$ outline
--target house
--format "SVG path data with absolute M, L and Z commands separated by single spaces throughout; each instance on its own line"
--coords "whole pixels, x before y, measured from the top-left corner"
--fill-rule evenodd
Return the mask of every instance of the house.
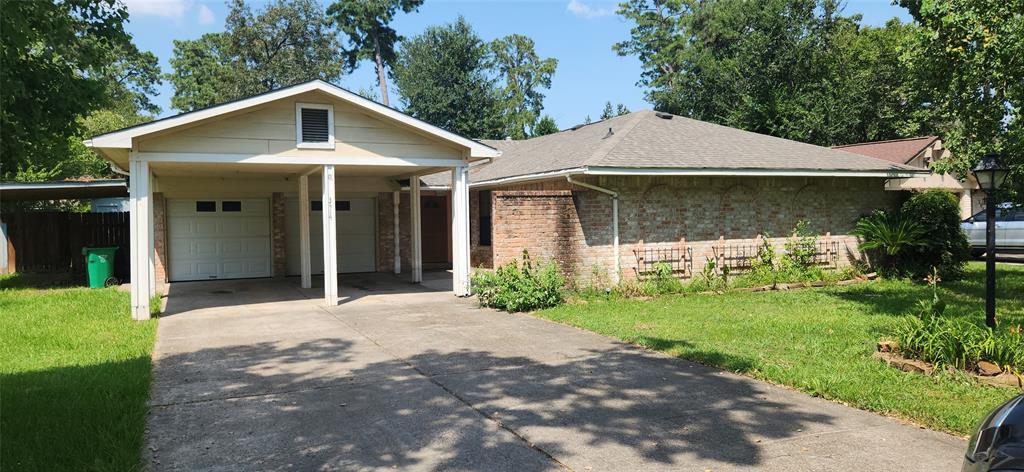
M 943 189 L 954 193 L 959 200 L 962 218 L 968 218 L 983 209 L 984 196 L 979 189 L 977 183 L 971 175 L 961 181 L 954 176 L 931 171 L 931 164 L 941 159 L 948 159 L 951 155 L 950 150 L 944 147 L 941 139 L 936 136 L 920 137 L 853 144 L 833 147 L 840 150 L 871 157 L 930 171 L 926 174 L 908 178 L 891 179 L 886 182 L 885 189 L 893 191 L 921 191 L 931 189 Z
M 846 265 L 860 255 L 855 237 L 849 235 L 857 219 L 873 210 L 898 205 L 900 196 L 884 190 L 886 180 L 918 177 L 927 171 L 908 165 L 754 133 L 659 112 L 645 110 L 523 141 L 482 141 L 502 151 L 502 157 L 470 167 L 471 254 L 473 267 L 495 267 L 520 257 L 524 248 L 534 257 L 554 260 L 575 278 L 615 282 L 621 277 L 644 277 L 658 261 L 669 264 L 678 276 L 691 276 L 712 259 L 717 267 L 746 268 L 766 234 L 780 251 L 799 220 L 808 221 L 810 231 L 820 236 L 818 262 L 835 266 Z M 444 191 L 444 176 L 439 174 L 423 178 L 427 188 Z
M 420 282 L 425 265 L 452 266 L 454 294 L 468 295 L 470 266 L 490 267 L 518 257 L 523 250 L 561 262 L 567 271 L 601 280 L 642 274 L 656 261 L 671 261 L 682 276 L 700 269 L 705 253 L 736 264 L 761 234 L 786 235 L 800 219 L 822 236 L 822 261 L 841 264 L 856 256 L 856 239 L 847 236 L 857 216 L 893 203 L 895 194 L 883 190 L 884 179 L 913 177 L 924 172 L 909 166 L 645 110 L 526 141 L 478 141 L 459 136 L 319 80 L 97 136 L 86 143 L 130 175 L 132 290 L 133 317 L 145 319 L 157 282 L 299 275 L 303 287 L 311 287 L 313 273 L 324 273 L 325 304 L 338 303 L 338 273 L 379 271 L 407 274 L 412 282 Z
M 499 150 L 421 121 L 317 79 L 266 93 L 92 137 L 86 144 L 129 175 L 132 315 L 138 319 L 149 318 L 149 302 L 158 282 L 299 275 L 303 287 L 312 287 L 311 274 L 324 272 L 325 303 L 333 306 L 338 300 L 337 273 L 385 270 L 404 271 L 417 283 L 422 277 L 419 227 L 423 216 L 436 220 L 435 212 L 422 216 L 417 176 L 445 171 L 450 175 L 451 215 L 443 224 L 450 228 L 455 295 L 468 295 L 469 261 L 468 233 L 468 164 L 500 156 Z M 402 196 L 412 204 L 406 215 L 407 264 L 401 267 L 384 257 L 392 243 L 395 226 L 382 216 L 392 214 L 392 198 L 399 199 L 400 181 L 412 179 L 411 188 Z

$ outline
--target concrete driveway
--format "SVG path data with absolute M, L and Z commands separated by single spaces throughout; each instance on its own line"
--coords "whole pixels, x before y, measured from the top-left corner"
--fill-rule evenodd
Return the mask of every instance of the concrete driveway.
M 965 443 L 959 439 L 729 373 L 648 352 L 594 334 L 530 317 L 474 308 L 471 301 L 394 281 L 385 275 L 356 279 L 342 277 L 344 303 L 330 310 L 321 306 L 320 290 L 300 291 L 295 280 L 223 281 L 171 285 L 168 312 L 159 325 L 146 454 L 152 470 L 323 470 L 346 469 L 472 470 L 781 470 L 958 470 Z

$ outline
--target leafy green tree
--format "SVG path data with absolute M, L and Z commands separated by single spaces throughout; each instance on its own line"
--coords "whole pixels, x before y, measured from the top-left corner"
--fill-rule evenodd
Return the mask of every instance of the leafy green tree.
M 613 107 L 611 102 L 607 101 L 603 109 L 599 119 L 604 120 L 623 115 L 630 113 L 630 111 L 624 104 L 620 103 Z
M 533 128 L 531 133 L 531 137 L 537 137 L 556 133 L 560 131 L 554 119 L 548 115 L 543 115 Z
M 360 1 L 342 0 L 333 3 L 327 9 L 327 14 L 348 37 L 348 45 L 344 50 L 345 58 L 348 68 L 353 69 L 361 60 L 373 60 L 383 105 L 389 105 L 386 71 L 396 60 L 395 44 L 403 39 L 390 25 L 395 15 L 399 10 L 406 13 L 416 10 L 424 0 L 364 0 Z
M 535 51 L 534 42 L 530 37 L 515 34 L 494 40 L 490 45 L 491 52 L 490 65 L 498 75 L 504 79 L 504 87 L 499 91 L 504 125 L 504 134 L 514 139 L 523 139 L 532 133 L 532 129 L 538 122 L 543 106 L 543 95 L 540 88 L 550 88 L 553 75 L 557 67 L 557 60 L 553 58 L 540 58 Z
M 123 27 L 128 14 L 123 4 L 112 0 L 69 0 L 58 2 L 0 1 L 0 85 L 0 171 L 3 179 L 32 180 L 74 176 L 77 171 L 66 163 L 69 150 L 69 136 L 82 137 L 87 128 L 83 118 L 93 112 L 122 102 L 153 113 L 156 109 L 146 96 L 152 92 L 158 69 L 154 55 L 138 51 Z
M 173 72 L 167 77 L 174 87 L 175 94 L 171 101 L 173 107 L 184 112 L 314 79 L 336 81 L 345 70 L 336 31 L 319 3 L 314 0 L 275 0 L 256 13 L 242 0 L 232 0 L 224 32 L 204 35 L 196 40 L 176 41 L 171 62 Z
M 837 0 L 764 0 L 754 9 L 744 0 L 680 0 L 676 1 L 630 0 L 620 5 L 619 14 L 633 22 L 630 38 L 613 46 L 620 55 L 636 55 L 644 67 L 639 84 L 648 87 L 647 97 L 657 109 L 743 129 L 823 145 L 829 145 L 906 136 L 905 132 L 925 131 L 930 125 L 927 98 L 909 92 L 910 75 L 900 46 L 915 27 L 892 23 L 881 29 L 861 28 L 859 16 L 843 16 Z
M 943 136 L 954 157 L 936 163 L 939 169 L 966 175 L 985 152 L 1001 152 L 1013 169 L 1010 185 L 1016 185 L 1017 199 L 1024 199 L 1024 142 L 1024 60 L 1024 0 L 987 1 L 965 0 L 899 0 L 921 26 L 914 38 L 918 47 L 912 60 L 918 67 L 914 75 L 921 80 L 921 85 L 934 92 L 936 106 L 950 125 Z
M 401 41 L 397 59 L 392 68 L 392 74 L 406 112 L 415 117 L 468 137 L 501 139 L 503 128 L 495 82 L 488 70 L 488 45 L 482 41 L 463 18 L 459 17 L 454 23 L 429 27 L 420 35 Z

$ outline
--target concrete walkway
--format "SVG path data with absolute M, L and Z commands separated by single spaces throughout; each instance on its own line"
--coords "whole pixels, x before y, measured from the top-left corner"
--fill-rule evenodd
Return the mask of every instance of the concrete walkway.
M 377 276 L 359 279 L 342 277 L 344 303 L 330 310 L 321 306 L 320 290 L 298 290 L 295 279 L 172 284 L 165 318 L 160 319 L 146 453 L 152 470 L 324 470 L 347 469 L 453 470 L 789 470 L 958 470 L 965 444 L 962 440 L 732 374 L 640 350 L 593 334 L 530 317 L 478 309 L 469 301 Z

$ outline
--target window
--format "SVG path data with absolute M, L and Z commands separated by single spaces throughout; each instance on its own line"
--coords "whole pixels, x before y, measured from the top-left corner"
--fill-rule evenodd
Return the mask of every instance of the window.
M 479 202 L 479 245 L 484 246 L 492 246 L 491 207 L 492 202 L 491 191 L 487 190 L 478 192 Z
M 296 103 L 296 143 L 298 148 L 327 149 L 334 149 L 334 120 L 333 105 Z
M 221 212 L 241 212 L 241 201 L 223 201 L 221 204 Z
M 342 201 L 336 201 L 335 204 L 336 211 L 349 211 L 351 210 L 350 201 L 344 200 Z
M 196 201 L 196 212 L 216 212 L 216 201 Z
M 316 200 L 312 200 L 310 206 L 310 210 L 313 211 L 322 211 L 322 201 Z

